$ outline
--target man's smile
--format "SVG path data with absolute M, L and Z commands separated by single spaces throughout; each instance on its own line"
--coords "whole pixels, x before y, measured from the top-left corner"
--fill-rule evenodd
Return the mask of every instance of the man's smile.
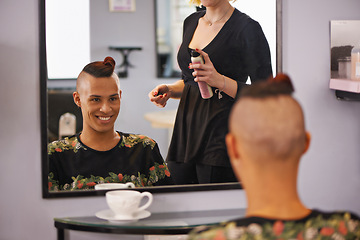
M 107 117 L 103 116 L 97 116 L 97 118 L 103 121 L 105 121 L 110 120 L 111 116 L 105 116 Z

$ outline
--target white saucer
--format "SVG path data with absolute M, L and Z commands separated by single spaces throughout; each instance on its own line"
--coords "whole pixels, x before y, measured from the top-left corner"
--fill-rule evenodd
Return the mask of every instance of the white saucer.
M 105 209 L 107 210 L 103 210 L 96 213 L 95 216 L 101 219 L 107 220 L 111 222 L 122 223 L 126 223 L 139 220 L 139 219 L 143 219 L 148 217 L 152 214 L 148 211 L 144 210 L 137 213 L 131 218 L 127 217 L 129 216 L 123 216 L 125 217 L 119 216 L 115 217 L 115 216 L 114 212 L 110 209 Z

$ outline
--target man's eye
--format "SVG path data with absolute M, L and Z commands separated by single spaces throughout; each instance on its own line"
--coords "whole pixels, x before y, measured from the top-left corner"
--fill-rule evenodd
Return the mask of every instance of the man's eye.
M 109 101 L 115 101 L 119 98 L 115 97 L 113 97 L 109 99 L 111 100 Z
M 101 100 L 98 98 L 94 98 L 90 100 L 94 102 L 99 102 Z

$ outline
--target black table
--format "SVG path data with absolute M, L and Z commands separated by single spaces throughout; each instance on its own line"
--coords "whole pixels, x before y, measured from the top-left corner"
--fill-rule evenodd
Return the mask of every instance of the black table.
M 245 209 L 229 209 L 225 210 L 219 210 L 187 212 L 177 212 L 157 213 L 153 213 L 150 217 L 133 222 L 119 224 L 100 219 L 95 216 L 56 218 L 54 220 L 57 231 L 58 240 L 62 240 L 65 239 L 65 230 L 72 230 L 92 232 L 110 233 L 119 234 L 155 235 L 167 235 L 186 234 L 191 231 L 194 227 L 201 225 L 213 225 L 221 222 L 243 217 L 245 214 Z

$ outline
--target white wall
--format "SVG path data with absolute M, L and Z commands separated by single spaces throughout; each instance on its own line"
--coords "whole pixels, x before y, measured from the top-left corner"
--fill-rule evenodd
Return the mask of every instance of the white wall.
M 104 197 L 98 197 L 59 199 L 41 199 L 40 127 L 38 45 L 38 4 L 36 0 L 22 0 L 18 1 L 2 0 L 0 6 L 0 110 L 1 114 L 0 135 L 0 239 L 5 240 L 30 239 L 56 239 L 56 234 L 52 219 L 56 217 L 84 215 L 92 215 L 97 211 L 106 208 Z M 359 102 L 343 102 L 335 99 L 334 91 L 327 88 L 330 76 L 329 19 L 360 19 L 360 0 L 306 0 L 300 1 L 290 0 L 284 2 L 284 70 L 289 73 L 294 80 L 298 98 L 305 108 L 307 125 L 313 136 L 313 142 L 301 165 L 299 186 L 302 199 L 311 207 L 327 209 L 350 209 L 360 214 L 360 151 L 358 147 L 360 140 L 359 121 L 360 117 Z M 149 0 L 137 0 L 137 10 L 143 14 L 135 24 L 142 23 L 149 36 L 145 40 L 134 39 L 134 45 L 139 44 L 144 47 L 144 51 L 134 54 L 135 62 L 141 62 L 136 68 L 130 70 L 130 76 L 123 85 L 128 94 L 124 94 L 122 114 L 126 113 L 134 118 L 142 118 L 142 112 L 158 110 L 146 101 L 147 89 L 162 81 L 155 78 L 155 51 L 151 48 L 154 37 L 149 29 L 153 29 L 153 8 Z M 181 194 L 158 194 L 152 212 L 170 209 L 178 211 L 205 208 L 233 207 L 237 201 L 241 207 L 245 205 L 243 191 L 224 191 L 215 195 L 205 192 Z M 73 231 L 70 236 L 74 239 L 116 239 L 116 235 L 103 235 L 78 232 Z M 167 131 L 150 130 L 149 126 L 139 127 L 138 132 L 145 132 L 159 141 L 166 142 Z M 134 131 L 136 125 L 129 125 L 132 119 L 124 119 L 124 127 Z M 142 239 L 136 236 L 126 236 L 121 239 Z M 223 205 L 218 202 L 228 201 Z

